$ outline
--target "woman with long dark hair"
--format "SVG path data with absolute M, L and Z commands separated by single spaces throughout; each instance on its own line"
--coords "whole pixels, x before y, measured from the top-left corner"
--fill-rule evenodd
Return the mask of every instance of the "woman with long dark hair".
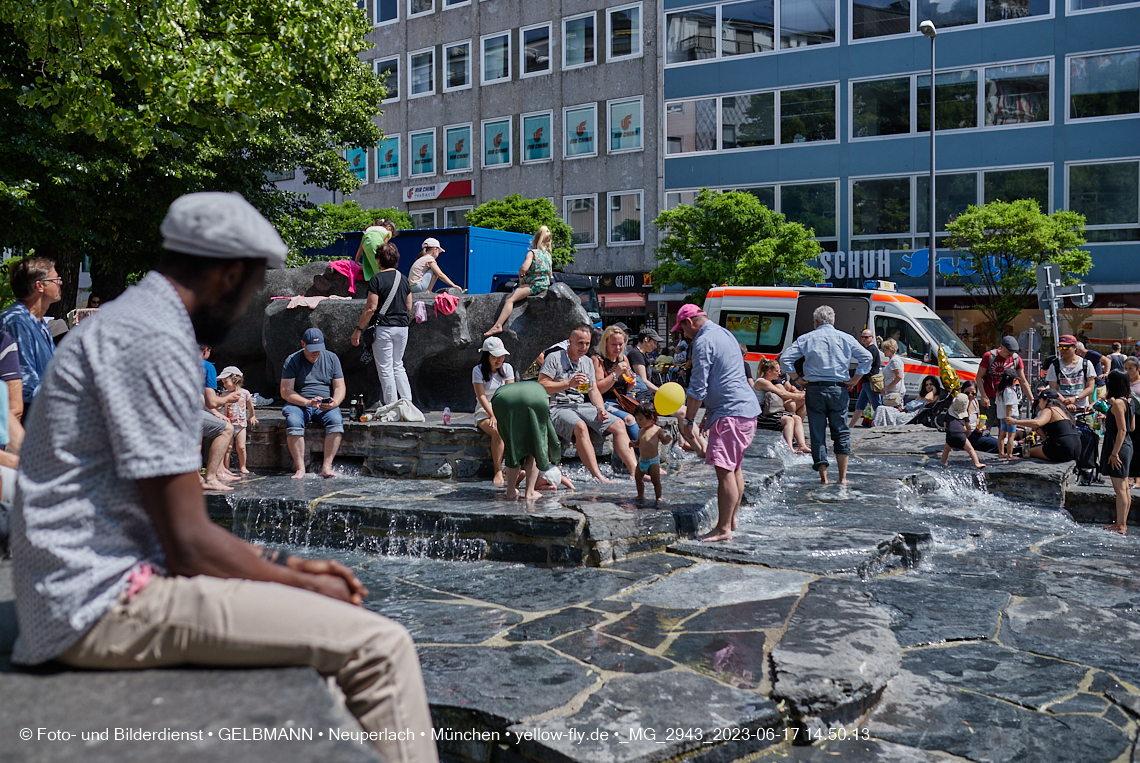
M 928 403 L 933 403 L 938 401 L 943 396 L 944 392 L 939 376 L 929 375 L 923 379 L 918 392 L 918 397 Z
M 502 466 L 505 445 L 498 428 L 498 422 L 490 401 L 499 387 L 515 382 L 514 370 L 505 358 L 510 354 L 499 337 L 488 337 L 481 347 L 480 363 L 472 369 L 472 381 L 477 400 L 475 415 L 475 425 L 491 438 L 491 453 L 494 471 L 492 482 L 496 486 L 502 486 L 504 482 Z
M 1128 374 L 1121 370 L 1113 370 L 1108 375 L 1106 383 L 1106 398 L 1110 406 L 1105 422 L 1103 451 L 1100 468 L 1102 474 L 1110 478 L 1115 493 L 1116 513 L 1116 522 L 1105 529 L 1125 535 L 1127 531 L 1127 520 L 1131 504 L 1129 477 L 1130 464 L 1134 456 L 1132 434 L 1135 428 L 1135 420 L 1131 403 L 1131 390 Z
M 1045 442 L 1030 449 L 1028 456 L 1057 463 L 1077 460 L 1080 454 L 1082 443 L 1072 415 L 1061 401 L 1059 393 L 1052 389 L 1043 389 L 1036 398 L 1035 405 L 1038 414 L 1035 419 L 1023 420 L 1015 419 L 1010 416 L 1005 419 L 1007 425 L 1037 428 L 1045 438 Z

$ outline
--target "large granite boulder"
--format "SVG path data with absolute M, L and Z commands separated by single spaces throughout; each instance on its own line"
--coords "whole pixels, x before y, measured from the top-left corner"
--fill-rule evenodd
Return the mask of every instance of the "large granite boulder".
M 450 315 L 435 314 L 432 294 L 415 295 L 415 300 L 425 302 L 428 318 L 423 324 L 411 323 L 404 363 L 411 383 L 415 405 L 423 409 L 440 410 L 447 405 L 454 411 L 473 411 L 476 403 L 471 382 L 471 370 L 478 361 L 484 331 L 491 326 L 501 309 L 505 294 L 462 295 L 456 311 Z M 287 309 L 285 300 L 276 300 L 264 308 L 262 336 L 272 389 L 276 389 L 285 357 L 299 349 L 301 336 L 308 327 L 319 327 L 325 335 L 327 349 L 338 354 L 344 368 L 349 394 L 364 393 L 369 404 L 379 401 L 380 391 L 375 366 L 365 366 L 360 359 L 362 349 L 350 345 L 350 337 L 363 311 L 363 300 L 326 300 L 313 309 L 303 308 Z M 511 354 L 509 360 L 521 374 L 545 348 L 567 337 L 573 326 L 590 322 L 576 294 L 563 284 L 555 284 L 544 295 L 530 298 L 516 308 L 506 330 L 500 335 Z

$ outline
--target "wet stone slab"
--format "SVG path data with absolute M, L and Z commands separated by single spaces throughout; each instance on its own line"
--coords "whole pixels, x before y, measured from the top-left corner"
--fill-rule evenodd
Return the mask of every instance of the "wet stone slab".
M 727 631 L 714 633 L 685 632 L 678 635 L 665 650 L 665 656 L 696 671 L 710 676 L 725 684 L 738 688 L 758 690 L 769 681 L 767 656 L 765 652 L 767 637 L 763 632 L 747 631 Z
M 547 641 L 572 632 L 584 630 L 605 620 L 605 615 L 576 607 L 570 607 L 561 611 L 526 622 L 511 629 L 504 637 L 509 642 Z
M 906 647 L 969 639 L 988 639 L 997 635 L 1001 610 L 1010 602 L 1009 593 L 981 591 L 943 585 L 913 576 L 894 576 L 869 582 L 866 587 L 874 602 L 891 614 L 891 627 L 900 645 Z
M 738 567 L 715 564 L 701 564 L 678 571 L 665 579 L 623 594 L 621 599 L 660 607 L 678 609 L 735 604 L 743 602 L 798 596 L 802 591 L 803 586 L 812 580 L 812 576 L 802 573 L 771 570 L 757 567 Z
M 581 631 L 556 640 L 549 645 L 554 650 L 605 671 L 636 674 L 663 671 L 676 667 L 674 663 L 649 654 L 633 646 L 595 631 Z
M 661 645 L 669 635 L 680 628 L 682 622 L 694 614 L 697 609 L 676 609 L 664 608 L 647 605 L 641 605 L 620 619 L 600 627 L 599 631 L 643 646 L 649 649 L 655 649 Z
M 781 598 L 754 601 L 711 607 L 686 621 L 683 627 L 684 631 L 697 632 L 711 632 L 783 628 L 799 597 L 790 596 Z
M 730 761 L 756 748 L 755 731 L 763 729 L 777 729 L 782 723 L 782 717 L 774 704 L 758 694 L 729 688 L 709 679 L 684 672 L 673 671 L 615 678 L 591 695 L 579 712 L 568 717 L 551 719 L 538 724 L 523 723 L 510 728 L 515 733 L 538 732 L 543 738 L 521 743 L 522 751 L 538 760 L 554 762 L 603 761 L 610 763 L 654 763 L 673 759 L 685 753 L 696 756 L 685 760 L 703 760 L 703 741 L 716 739 L 717 730 L 746 729 L 752 732 L 753 741 L 708 745 L 707 752 L 716 760 Z M 669 729 L 692 730 L 701 734 L 676 735 L 670 740 Z M 585 731 L 585 739 L 571 739 L 570 729 Z M 594 731 L 607 736 L 603 739 L 589 737 Z
M 415 641 L 439 644 L 478 644 L 522 621 L 522 614 L 499 608 L 467 605 L 462 603 L 406 600 L 387 603 L 368 603 L 369 608 L 400 623 L 407 628 Z
M 1089 671 L 1086 667 L 1002 647 L 992 643 L 969 643 L 941 648 L 916 649 L 907 652 L 902 663 L 903 670 L 948 685 L 1004 700 L 1035 710 L 1042 710 L 1046 706 L 1076 692 Z
M 1131 748 L 1132 744 L 1127 734 L 1101 718 L 1077 715 L 1057 716 L 1034 712 L 1005 702 L 958 689 L 903 671 L 891 681 L 866 723 L 872 737 L 912 747 L 943 751 L 971 760 L 998 763 L 1020 763 L 1024 761 L 1114 761 Z

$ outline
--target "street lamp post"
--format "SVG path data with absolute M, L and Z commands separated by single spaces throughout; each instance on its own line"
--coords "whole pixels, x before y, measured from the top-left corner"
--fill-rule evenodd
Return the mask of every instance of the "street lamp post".
M 929 196 L 929 226 L 928 245 L 929 267 L 929 306 L 932 311 L 936 311 L 936 264 L 935 231 L 936 227 L 935 214 L 935 132 L 936 128 L 935 115 L 935 40 L 937 30 L 933 22 L 926 20 L 919 25 L 919 30 L 930 39 L 931 47 L 931 63 L 929 113 L 930 139 Z

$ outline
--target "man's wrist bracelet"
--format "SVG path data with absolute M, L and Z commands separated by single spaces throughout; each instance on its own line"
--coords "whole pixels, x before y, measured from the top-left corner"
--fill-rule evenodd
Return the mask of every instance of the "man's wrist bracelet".
M 280 550 L 263 547 L 261 554 L 261 559 L 267 562 L 287 566 L 287 562 L 291 557 L 291 555 Z
M 691 426 L 695 423 L 694 419 L 688 418 L 687 417 L 683 419 L 686 426 Z

